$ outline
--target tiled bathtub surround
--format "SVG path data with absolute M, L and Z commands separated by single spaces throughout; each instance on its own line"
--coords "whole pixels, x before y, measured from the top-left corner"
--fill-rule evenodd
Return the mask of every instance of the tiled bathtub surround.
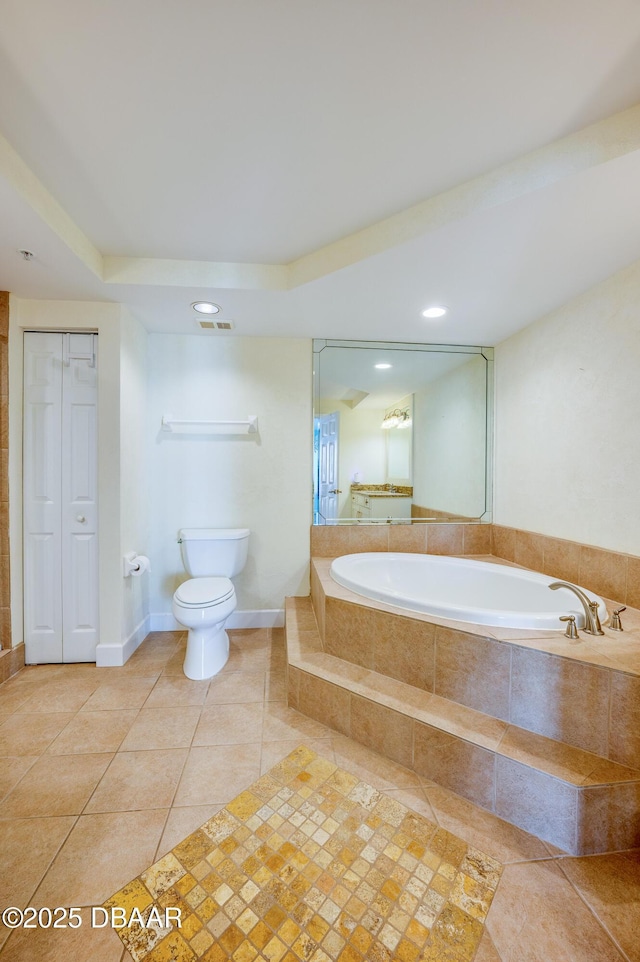
M 542 572 L 554 578 L 580 584 L 617 603 L 640 609 L 640 557 L 620 553 L 495 524 L 435 523 L 404 525 L 376 525 L 313 526 L 311 530 L 311 557 L 336 557 L 343 554 L 364 551 L 393 551 L 456 555 L 489 555 Z
M 317 559 L 313 566 L 312 590 L 320 633 L 314 637 L 309 612 L 294 618 L 303 629 L 289 646 L 289 692 L 292 706 L 316 718 L 327 710 L 329 725 L 571 852 L 605 851 L 640 845 L 640 613 L 629 611 L 629 630 L 621 635 L 608 631 L 603 638 L 573 644 L 554 632 L 535 633 L 482 628 L 477 635 L 464 626 L 412 612 L 409 618 L 382 604 L 367 601 L 334 584 L 328 576 L 329 560 Z

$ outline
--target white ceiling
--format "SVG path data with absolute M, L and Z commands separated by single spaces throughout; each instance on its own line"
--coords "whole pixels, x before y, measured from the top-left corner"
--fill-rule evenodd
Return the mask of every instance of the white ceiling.
M 0 182 L 0 287 L 23 297 L 124 302 L 149 330 L 198 333 L 190 303 L 200 297 L 216 301 L 239 334 L 493 344 L 640 257 L 640 219 L 637 214 L 640 173 L 640 5 L 634 0 L 394 0 L 163 0 L 55 0 L 0 0 Z M 447 320 L 426 324 L 419 311 L 434 301 L 449 306 Z M 16 251 L 34 250 L 35 259 L 27 264 Z

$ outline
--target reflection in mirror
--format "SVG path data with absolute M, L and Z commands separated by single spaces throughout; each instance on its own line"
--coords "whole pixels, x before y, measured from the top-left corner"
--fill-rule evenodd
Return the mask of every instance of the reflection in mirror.
M 488 521 L 491 426 L 492 349 L 471 346 L 316 340 L 314 346 L 314 524 L 407 523 L 430 521 Z

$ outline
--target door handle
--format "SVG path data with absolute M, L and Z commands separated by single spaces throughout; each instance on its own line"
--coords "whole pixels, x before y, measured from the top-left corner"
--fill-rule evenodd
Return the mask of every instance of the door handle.
M 86 521 L 86 517 L 80 514 L 76 516 L 76 521 L 79 523 L 85 523 Z
M 332 494 L 337 494 L 342 493 L 341 489 L 332 489 L 327 493 Z

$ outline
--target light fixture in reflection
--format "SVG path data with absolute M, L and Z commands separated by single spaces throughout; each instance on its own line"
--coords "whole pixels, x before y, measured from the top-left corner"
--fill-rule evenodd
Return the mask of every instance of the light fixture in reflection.
M 381 425 L 382 429 L 388 430 L 393 428 L 397 428 L 401 429 L 410 427 L 412 422 L 409 411 L 397 409 L 385 416 Z
M 434 305 L 422 311 L 422 316 L 429 319 L 438 318 L 443 316 L 447 313 L 447 309 L 441 306 Z
M 383 370 L 391 368 L 393 366 L 389 363 L 379 363 L 375 364 L 375 369 Z

